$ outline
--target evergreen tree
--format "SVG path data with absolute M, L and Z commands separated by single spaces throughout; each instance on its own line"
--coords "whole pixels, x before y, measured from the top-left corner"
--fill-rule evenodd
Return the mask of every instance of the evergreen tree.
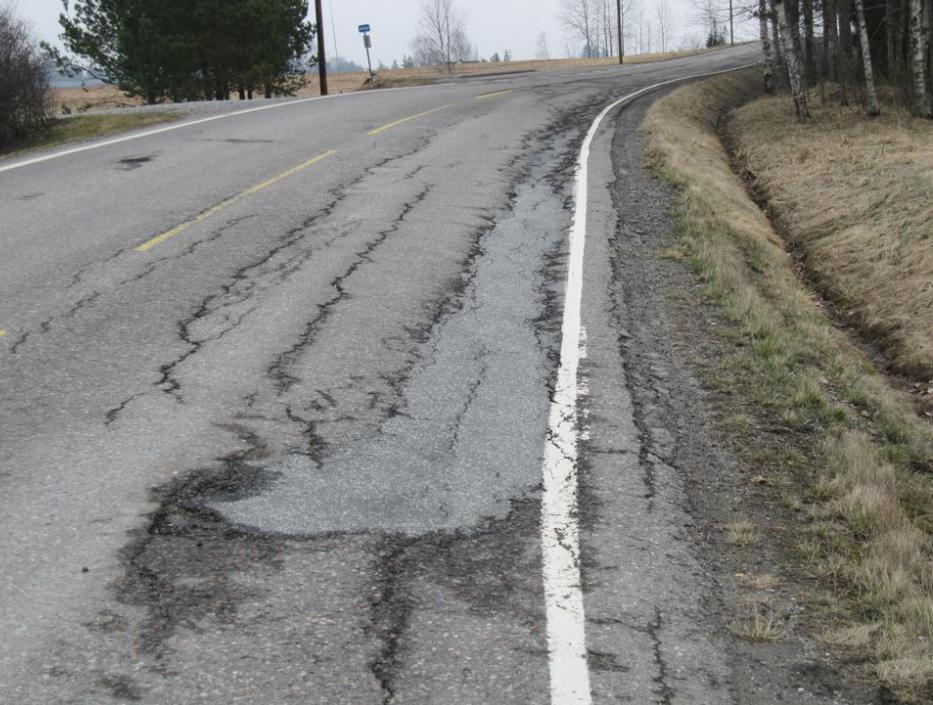
M 314 29 L 305 19 L 308 0 L 89 0 L 75 3 L 72 15 L 61 15 L 62 39 L 71 57 L 45 47 L 63 70 L 85 69 L 131 95 L 143 96 L 150 104 L 166 98 L 174 100 L 205 98 L 228 99 L 234 89 L 243 97 L 252 96 L 254 89 L 261 88 L 266 96 L 293 92 L 305 70 L 298 60 L 310 47 Z

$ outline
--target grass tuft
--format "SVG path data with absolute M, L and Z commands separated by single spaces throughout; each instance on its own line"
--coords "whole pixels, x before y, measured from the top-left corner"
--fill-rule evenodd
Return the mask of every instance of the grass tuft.
M 783 635 L 784 631 L 782 625 L 775 615 L 772 607 L 768 604 L 760 604 L 753 601 L 747 608 L 746 613 L 734 622 L 730 628 L 733 633 L 740 638 L 755 643 L 764 643 L 778 641 Z

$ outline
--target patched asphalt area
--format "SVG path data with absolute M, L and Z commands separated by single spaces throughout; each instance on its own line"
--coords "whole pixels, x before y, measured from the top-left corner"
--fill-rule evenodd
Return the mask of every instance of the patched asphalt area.
M 207 467 L 193 469 L 152 491 L 157 508 L 122 551 L 123 573 L 89 625 L 90 649 L 62 641 L 45 693 L 69 687 L 83 703 L 105 695 L 137 702 L 291 702 L 410 702 L 538 702 L 548 698 L 540 557 L 540 466 L 549 392 L 558 350 L 569 180 L 581 135 L 575 115 L 567 114 L 524 140 L 522 150 L 504 172 L 505 198 L 499 210 L 479 218 L 454 277 L 422 309 L 426 321 L 400 338 L 375 340 L 391 352 L 378 383 L 348 378 L 360 394 L 308 385 L 324 356 L 340 369 L 341 359 L 318 349 L 345 315 L 364 315 L 359 287 L 379 286 L 367 268 L 382 267 L 383 247 L 431 208 L 429 169 L 418 164 L 428 141 L 334 190 L 334 200 L 304 227 L 331 234 L 328 223 L 385 180 L 409 179 L 412 197 L 389 225 L 375 232 L 332 282 L 333 296 L 316 310 L 296 344 L 272 360 L 263 387 L 249 393 L 226 431 L 239 437 L 240 449 Z M 190 404 L 194 392 L 182 369 L 236 327 L 245 302 L 296 270 L 316 251 L 289 256 L 301 233 L 297 230 L 258 264 L 239 270 L 220 294 L 209 294 L 177 327 L 180 357 L 161 366 L 153 388 L 176 404 Z M 138 400 L 132 395 L 105 415 L 108 427 L 123 424 Z M 595 111 L 601 97 L 582 109 Z

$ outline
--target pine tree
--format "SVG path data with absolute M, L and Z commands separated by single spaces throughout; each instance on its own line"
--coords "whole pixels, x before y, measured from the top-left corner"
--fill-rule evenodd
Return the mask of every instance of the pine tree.
M 309 50 L 314 29 L 305 19 L 308 0 L 98 0 L 75 2 L 73 14 L 60 16 L 63 43 L 71 53 L 69 57 L 46 47 L 62 69 L 84 69 L 131 95 L 143 96 L 150 104 L 165 99 L 178 100 L 203 98 L 228 99 L 233 89 L 243 97 L 252 96 L 254 89 L 261 87 L 266 96 L 293 92 L 303 71 L 298 59 Z

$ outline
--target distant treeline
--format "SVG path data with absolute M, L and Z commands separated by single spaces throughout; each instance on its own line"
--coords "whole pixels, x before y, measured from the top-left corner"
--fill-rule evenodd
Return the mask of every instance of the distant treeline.
M 258 92 L 266 96 L 292 93 L 298 87 L 311 60 L 303 62 L 314 36 L 314 26 L 306 21 L 308 0 L 106 0 L 86 0 L 74 3 L 70 14 L 59 17 L 63 32 L 61 38 L 69 54 L 45 47 L 63 73 L 84 71 L 150 103 L 172 100 L 229 99 L 234 92 L 247 99 Z

